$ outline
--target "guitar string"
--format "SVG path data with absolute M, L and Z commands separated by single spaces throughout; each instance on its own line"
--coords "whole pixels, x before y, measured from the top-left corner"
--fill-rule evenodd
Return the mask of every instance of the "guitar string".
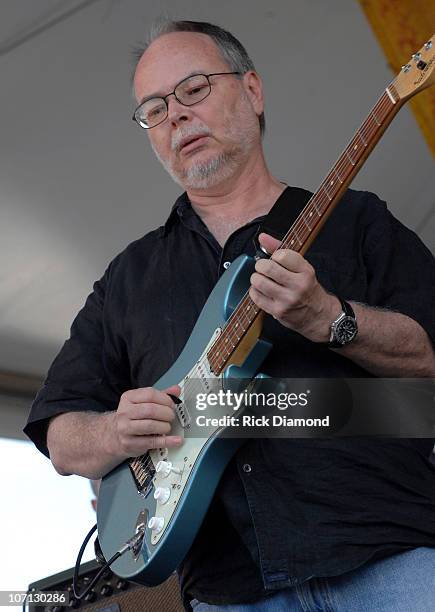
M 338 178 L 340 185 L 347 179 L 346 173 L 351 172 L 353 167 L 357 165 L 361 156 L 360 152 L 365 150 L 371 140 L 379 131 L 391 111 L 395 107 L 385 90 L 360 127 L 354 135 L 339 157 L 336 163 L 328 173 L 305 207 L 298 216 L 295 222 L 281 242 L 281 246 L 291 238 L 295 236 L 301 247 L 316 226 L 321 217 L 316 205 L 320 205 L 323 214 L 328 208 L 323 211 L 324 203 L 328 204 L 335 198 L 336 192 L 331 197 L 325 186 L 329 182 L 333 171 Z M 240 338 L 236 333 L 233 339 L 233 323 L 237 321 L 237 325 L 241 322 L 250 325 L 252 321 L 243 309 L 243 302 L 250 310 L 252 301 L 247 291 L 237 306 L 226 322 L 219 336 L 208 350 L 204 351 L 196 366 L 204 366 L 208 362 L 211 369 L 222 366 L 217 363 L 213 364 L 207 356 L 219 347 L 218 354 L 226 346 L 221 347 L 224 334 L 226 342 L 230 340 L 237 340 L 227 355 L 227 359 L 234 351 Z M 311 229 L 306 220 L 306 214 L 310 208 L 314 208 L 319 216 L 318 220 Z M 359 137 L 363 144 L 363 148 L 360 147 L 354 160 L 350 155 L 351 151 L 355 151 L 355 140 Z M 184 394 L 188 394 L 191 390 L 192 384 L 192 379 L 188 378 L 184 385 Z M 145 470 L 152 461 L 147 452 Z M 257 310 L 254 319 L 260 311 L 254 304 L 253 310 Z M 341 171 L 344 171 L 344 180 L 342 181 Z M 350 161 L 344 160 L 346 155 Z M 245 331 L 242 324 L 243 335 Z M 148 449 L 157 451 L 159 449 Z M 135 458 L 140 459 L 141 456 Z

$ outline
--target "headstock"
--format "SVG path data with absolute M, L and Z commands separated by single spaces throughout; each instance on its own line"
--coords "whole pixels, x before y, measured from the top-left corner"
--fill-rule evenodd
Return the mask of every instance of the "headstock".
M 420 91 L 432 85 L 435 81 L 435 33 L 431 39 L 424 44 L 419 51 L 412 55 L 408 63 L 403 66 L 401 71 L 392 83 L 400 99 L 404 101 L 408 99 Z

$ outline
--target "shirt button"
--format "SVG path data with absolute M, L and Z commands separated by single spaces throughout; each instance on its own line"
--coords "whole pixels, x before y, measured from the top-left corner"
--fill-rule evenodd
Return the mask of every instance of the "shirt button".
M 226 261 L 223 263 L 223 267 L 226 269 L 228 269 L 231 264 L 231 262 L 230 261 Z
M 247 464 L 244 464 L 242 468 L 244 472 L 248 473 L 252 471 L 251 465 L 246 463 Z

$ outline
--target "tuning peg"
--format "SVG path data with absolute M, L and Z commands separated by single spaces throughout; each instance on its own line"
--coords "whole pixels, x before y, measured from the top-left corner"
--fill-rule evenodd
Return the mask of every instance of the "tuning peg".
M 411 68 L 411 64 L 405 64 L 407 65 L 403 65 L 402 68 L 403 72 L 408 72 Z
M 419 52 L 417 53 L 416 53 L 412 55 L 412 59 L 417 62 L 418 61 L 419 61 L 421 57 L 421 53 Z
M 432 41 L 430 40 L 424 44 L 425 51 L 426 50 L 427 50 L 431 49 L 432 45 Z

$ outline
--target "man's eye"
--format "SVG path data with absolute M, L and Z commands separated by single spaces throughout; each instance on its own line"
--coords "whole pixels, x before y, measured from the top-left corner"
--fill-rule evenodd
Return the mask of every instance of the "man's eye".
M 188 96 L 195 95 L 201 92 L 206 87 L 203 85 L 201 86 L 197 86 L 192 88 L 187 91 Z
M 153 109 L 148 112 L 148 116 L 154 118 L 159 116 L 163 111 L 163 107 L 158 107 L 154 109 Z

